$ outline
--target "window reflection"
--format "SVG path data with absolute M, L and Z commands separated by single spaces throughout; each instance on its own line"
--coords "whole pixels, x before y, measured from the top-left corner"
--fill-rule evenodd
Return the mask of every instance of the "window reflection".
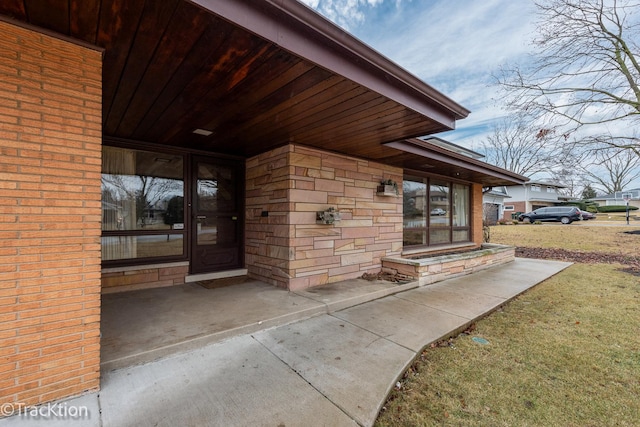
M 103 230 L 169 229 L 176 223 L 183 222 L 183 162 L 180 156 L 169 156 L 151 152 L 110 147 L 104 147 L 103 157 L 102 190 Z
M 103 259 L 108 260 L 162 256 L 183 255 L 182 233 L 173 230 L 184 230 L 184 173 L 182 156 L 147 151 L 104 146 L 102 168 L 102 203 Z M 144 237 L 133 235 L 132 232 L 144 233 Z
M 429 203 L 430 220 L 429 222 L 431 227 L 446 227 L 450 226 L 450 207 L 449 198 L 450 190 L 449 183 L 440 181 L 432 181 L 429 187 L 429 197 L 430 205 Z M 443 238 L 437 238 L 438 242 Z M 437 234 L 442 236 L 442 233 Z
M 426 213 L 427 209 L 427 187 L 425 183 L 417 181 L 405 180 L 403 182 L 403 245 L 407 246 L 416 245 L 423 245 L 427 244 L 427 237 L 426 233 L 427 219 Z
M 125 236 L 103 236 L 101 240 L 103 249 L 102 256 L 103 261 L 170 256 L 178 256 L 183 254 L 183 242 L 184 236 L 180 234 L 165 234 L 163 235 Z
M 430 246 L 469 241 L 470 237 L 470 187 L 467 185 L 448 182 L 443 180 L 406 176 L 403 182 L 403 245 L 408 246 Z
M 198 170 L 197 193 L 197 206 L 200 211 L 236 211 L 236 201 L 234 196 L 237 192 L 236 185 L 235 172 L 233 169 L 218 165 L 208 164 L 198 164 Z

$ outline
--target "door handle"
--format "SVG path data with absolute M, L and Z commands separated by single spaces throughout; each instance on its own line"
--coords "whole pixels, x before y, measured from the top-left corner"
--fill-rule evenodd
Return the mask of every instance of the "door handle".
M 196 219 L 200 220 L 201 219 L 205 219 L 208 217 L 205 215 L 198 215 L 197 214 Z

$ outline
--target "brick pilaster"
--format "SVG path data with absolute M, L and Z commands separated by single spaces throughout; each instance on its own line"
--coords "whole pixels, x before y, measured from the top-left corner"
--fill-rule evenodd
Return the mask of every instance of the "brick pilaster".
M 37 404 L 99 388 L 100 332 L 100 302 L 101 140 L 102 55 L 100 51 L 81 46 L 5 22 L 0 21 L 0 242 L 0 399 L 0 403 Z

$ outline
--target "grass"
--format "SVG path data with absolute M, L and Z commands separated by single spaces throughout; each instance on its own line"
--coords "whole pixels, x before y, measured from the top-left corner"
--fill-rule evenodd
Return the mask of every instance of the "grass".
M 618 254 L 624 254 L 634 251 L 636 256 L 640 245 L 640 235 L 624 234 L 625 231 L 640 229 L 640 223 L 637 227 L 619 226 L 597 226 L 582 224 L 578 225 L 546 224 L 539 225 L 531 224 L 521 224 L 517 225 L 507 225 L 490 227 L 491 242 L 524 247 L 555 248 L 588 252 L 594 252 Z
M 400 388 L 394 390 L 376 422 L 377 426 L 635 426 L 640 418 L 640 322 L 640 279 L 619 270 L 619 266 L 600 264 L 576 264 L 539 285 L 479 322 L 473 330 L 425 351 L 406 373 Z M 523 226 L 495 226 L 492 241 L 513 244 L 512 238 L 517 237 L 519 246 L 543 244 L 569 246 L 587 250 L 600 250 L 618 254 L 620 250 L 638 250 L 617 234 L 619 231 L 600 226 L 589 231 L 587 227 Z M 586 236 L 601 243 L 586 249 L 574 240 Z M 474 336 L 489 340 L 485 346 L 474 341 Z M 566 234 L 565 229 L 577 234 Z
M 598 221 L 619 221 L 617 222 L 626 221 L 626 212 L 612 212 L 610 213 L 597 213 L 597 217 Z M 640 214 L 638 210 L 630 210 L 629 216 L 631 221 L 636 221 L 640 219 L 639 216 Z

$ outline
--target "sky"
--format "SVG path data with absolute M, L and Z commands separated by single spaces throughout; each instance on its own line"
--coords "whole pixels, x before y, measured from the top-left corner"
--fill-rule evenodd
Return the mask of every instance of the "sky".
M 528 0 L 300 0 L 356 37 L 442 93 L 471 111 L 468 117 L 457 122 L 456 130 L 437 135 L 448 141 L 473 149 L 480 149 L 479 143 L 491 130 L 491 124 L 506 115 L 499 102 L 501 95 L 495 77 L 500 71 L 501 67 L 523 63 L 531 50 L 531 41 L 535 35 L 535 13 L 533 2 Z
M 492 126 L 509 115 L 501 101 L 504 97 L 496 79 L 502 68 L 525 67 L 534 51 L 532 40 L 538 35 L 536 28 L 536 10 L 533 0 L 299 0 L 431 86 L 471 111 L 467 118 L 457 121 L 455 130 L 436 135 L 446 140 L 479 152 L 483 151 L 481 142 L 493 132 Z M 640 189 L 640 177 L 626 187 Z M 551 179 L 545 175 L 541 176 L 533 174 L 533 179 Z M 603 169 L 597 173 L 604 175 Z

